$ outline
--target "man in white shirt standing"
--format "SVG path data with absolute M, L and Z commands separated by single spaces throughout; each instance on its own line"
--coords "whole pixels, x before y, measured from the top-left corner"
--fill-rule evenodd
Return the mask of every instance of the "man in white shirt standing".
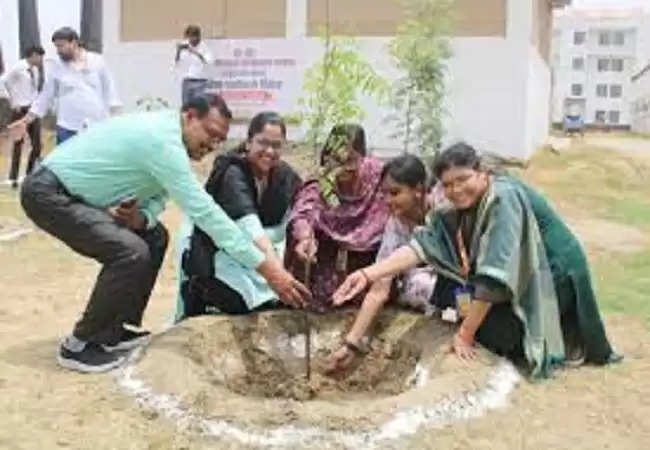
M 43 59 L 44 51 L 41 46 L 32 46 L 25 51 L 24 58 L 17 63 L 13 68 L 0 77 L 0 91 L 9 99 L 12 110 L 12 122 L 21 119 L 28 113 L 30 107 L 38 95 L 43 86 L 44 77 L 43 68 Z M 31 148 L 26 173 L 29 174 L 32 170 L 41 153 L 41 131 L 40 120 L 33 120 L 26 129 L 31 142 Z M 8 179 L 13 188 L 17 187 L 24 138 L 14 142 L 10 170 Z
M 186 104 L 194 90 L 200 89 L 204 86 L 208 76 L 206 68 L 214 62 L 214 58 L 201 38 L 201 30 L 199 26 L 195 25 L 190 25 L 185 29 L 184 36 L 185 40 L 177 45 L 175 60 L 175 66 L 177 74 L 182 81 L 182 103 Z
M 56 99 L 57 105 L 56 141 L 58 145 L 94 123 L 102 120 L 119 111 L 122 105 L 117 93 L 114 81 L 106 66 L 104 58 L 99 54 L 85 50 L 80 46 L 78 33 L 70 27 L 64 27 L 54 32 L 52 39 L 60 59 L 50 68 L 44 88 L 35 101 L 26 116 L 20 121 L 12 123 L 9 127 L 16 135 L 20 135 L 33 120 L 43 116 Z

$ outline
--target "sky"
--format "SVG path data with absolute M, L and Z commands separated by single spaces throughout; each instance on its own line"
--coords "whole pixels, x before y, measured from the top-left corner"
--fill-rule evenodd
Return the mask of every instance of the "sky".
M 636 7 L 643 6 L 646 10 L 650 11 L 650 0 L 573 0 L 572 5 L 576 7 L 597 8 L 603 7 L 607 8 L 614 7 Z

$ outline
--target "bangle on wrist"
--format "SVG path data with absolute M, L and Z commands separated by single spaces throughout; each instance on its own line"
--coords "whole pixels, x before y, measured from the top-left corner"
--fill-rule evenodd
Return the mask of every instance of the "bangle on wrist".
M 367 273 L 365 269 L 361 268 L 363 269 L 359 269 L 360 272 L 364 277 L 366 281 L 367 285 L 371 285 L 373 282 L 373 281 Z
M 369 351 L 367 349 L 363 348 L 359 345 L 353 343 L 346 339 L 345 339 L 343 343 L 343 345 L 355 354 L 355 355 L 360 356 L 366 355 Z

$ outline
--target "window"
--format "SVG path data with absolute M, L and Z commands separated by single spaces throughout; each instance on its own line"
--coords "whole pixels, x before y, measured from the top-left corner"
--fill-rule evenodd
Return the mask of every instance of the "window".
M 603 98 L 607 97 L 608 87 L 607 85 L 603 84 L 598 84 L 596 87 L 596 93 L 597 97 L 599 97 Z
M 602 59 L 598 59 L 597 66 L 598 71 L 600 72 L 609 71 L 610 64 L 610 60 L 609 59 L 601 58 Z
M 623 59 L 619 58 L 613 58 L 611 61 L 611 70 L 617 72 L 622 72 L 624 67 Z
M 606 31 L 601 31 L 599 34 L 599 45 L 602 46 L 609 46 L 610 44 L 610 33 Z
M 620 112 L 618 111 L 609 111 L 609 123 L 614 124 L 618 124 L 620 121 Z
M 574 45 L 581 45 L 585 42 L 586 38 L 586 32 L 581 31 L 578 31 L 574 32 Z
M 572 63 L 573 70 L 584 70 L 584 58 L 579 57 L 577 58 L 573 58 Z
M 597 110 L 595 113 L 595 122 L 598 123 L 605 123 L 606 113 L 606 111 L 601 110 Z
M 619 46 L 623 46 L 625 43 L 625 33 L 622 31 L 618 31 L 614 33 L 613 37 L 613 41 L 614 45 Z
M 622 86 L 620 85 L 610 85 L 609 90 L 610 99 L 611 98 L 620 98 L 622 95 Z
M 571 95 L 574 96 L 582 96 L 583 92 L 583 88 L 582 84 L 572 84 L 571 89 Z

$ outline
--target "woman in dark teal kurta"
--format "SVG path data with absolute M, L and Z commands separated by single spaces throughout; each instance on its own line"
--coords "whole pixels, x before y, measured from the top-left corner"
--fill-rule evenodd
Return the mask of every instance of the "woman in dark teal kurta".
M 439 276 L 432 301 L 440 307 L 455 306 L 459 293 L 468 292 L 471 301 L 453 343 L 455 352 L 461 357 L 473 357 L 474 339 L 498 353 L 516 360 L 524 360 L 532 376 L 547 376 L 554 365 L 568 359 L 602 364 L 620 359 L 613 351 L 607 339 L 594 294 L 586 258 L 579 242 L 542 196 L 521 181 L 509 176 L 492 174 L 482 169 L 476 150 L 465 144 L 458 144 L 444 151 L 436 161 L 435 171 L 455 209 L 433 215 L 428 225 L 415 232 L 410 245 L 399 249 L 389 259 L 352 274 L 334 295 L 342 297 L 353 295 L 374 280 L 398 273 L 425 260 L 438 271 Z

